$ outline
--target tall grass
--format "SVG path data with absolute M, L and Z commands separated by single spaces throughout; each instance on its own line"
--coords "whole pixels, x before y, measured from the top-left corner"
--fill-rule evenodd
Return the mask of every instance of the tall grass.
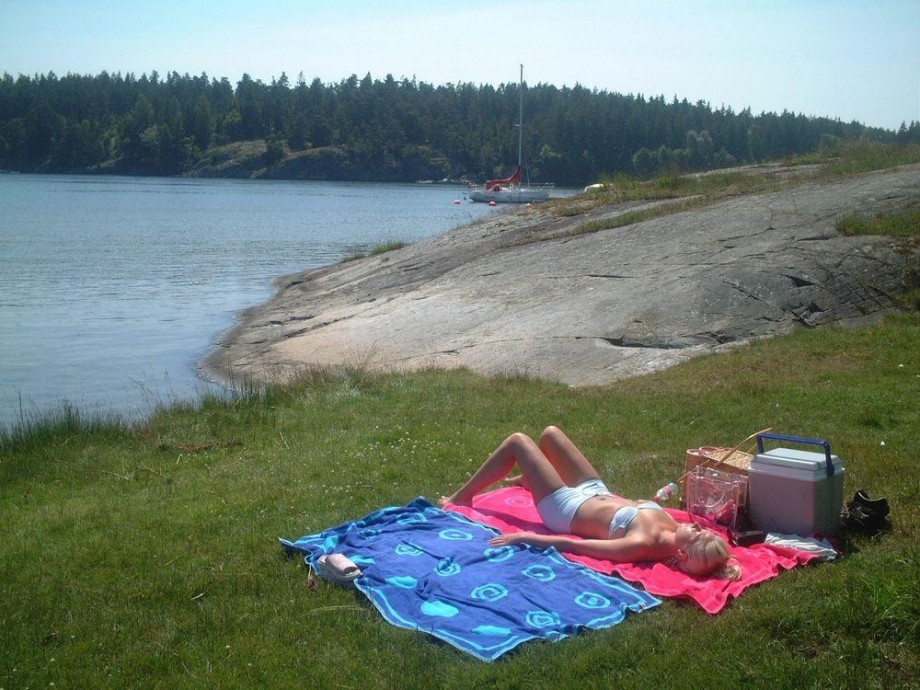
M 712 687 L 909 687 L 920 675 L 920 560 L 917 456 L 920 316 L 903 314 L 874 327 L 806 331 L 690 361 L 674 369 L 596 389 L 573 389 L 520 377 L 486 378 L 463 371 L 381 376 L 360 370 L 311 372 L 290 386 L 161 409 L 147 422 L 135 425 L 85 421 L 74 415 L 0 435 L 0 598 L 0 687 L 187 688 L 210 687 Z M 301 562 L 284 558 L 275 537 L 296 537 L 423 495 L 432 499 L 458 485 L 511 429 L 537 433 L 548 423 L 560 424 L 581 444 L 614 486 L 628 495 L 647 496 L 680 473 L 686 447 L 732 444 L 760 428 L 827 438 L 846 466 L 846 494 L 861 488 L 891 501 L 893 528 L 874 538 L 842 534 L 840 562 L 789 572 L 748 592 L 716 618 L 677 600 L 614 627 L 557 643 L 530 643 L 495 664 L 481 663 L 423 635 L 390 626 L 358 595 L 311 579 Z
M 838 145 L 822 149 L 814 153 L 792 158 L 788 162 L 793 165 L 826 164 L 821 173 L 824 177 L 846 176 L 920 162 L 920 144 L 886 144 L 864 140 L 843 141 Z
M 901 238 L 920 238 L 920 209 L 920 200 L 918 200 L 913 209 L 904 213 L 868 218 L 860 216 L 849 216 L 841 220 L 837 225 L 837 229 L 845 235 L 886 235 Z
M 393 240 L 376 245 L 365 251 L 354 252 L 344 257 L 340 263 L 347 263 L 371 256 L 379 256 L 399 249 L 409 245 L 408 243 L 398 240 Z

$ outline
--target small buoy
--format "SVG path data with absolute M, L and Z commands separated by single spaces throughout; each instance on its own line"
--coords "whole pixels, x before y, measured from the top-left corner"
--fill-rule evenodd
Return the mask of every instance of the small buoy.
M 462 202 L 458 199 L 455 199 L 453 203 L 456 205 L 458 205 Z

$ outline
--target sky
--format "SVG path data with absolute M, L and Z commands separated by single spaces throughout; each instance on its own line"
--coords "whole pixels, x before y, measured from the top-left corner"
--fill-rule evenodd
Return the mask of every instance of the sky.
M 293 85 L 301 74 L 307 82 L 337 83 L 352 75 L 416 79 L 436 86 L 450 83 L 499 84 L 518 81 L 522 63 L 527 84 L 576 85 L 615 93 L 705 101 L 715 108 L 823 116 L 893 130 L 920 119 L 920 0 L 507 0 L 391 0 L 160 0 L 135 4 L 126 0 L 0 0 L 0 72 L 18 76 L 115 73 L 201 75 L 237 82 L 244 74 L 267 83 L 285 73 Z

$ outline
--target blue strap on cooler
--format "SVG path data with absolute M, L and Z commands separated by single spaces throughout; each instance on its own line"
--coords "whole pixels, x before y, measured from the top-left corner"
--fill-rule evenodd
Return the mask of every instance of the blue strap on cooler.
M 758 452 L 762 454 L 764 450 L 763 438 L 795 443 L 815 445 L 819 445 L 823 447 L 826 461 L 826 472 L 828 477 L 833 476 L 835 471 L 831 455 L 831 450 L 829 442 L 825 440 L 795 436 L 770 433 L 762 433 L 757 435 Z

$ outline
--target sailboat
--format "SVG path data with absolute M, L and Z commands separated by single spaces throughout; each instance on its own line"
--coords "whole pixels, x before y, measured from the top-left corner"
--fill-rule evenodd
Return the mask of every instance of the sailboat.
M 523 124 L 523 65 L 520 65 L 520 83 L 519 94 L 520 98 L 518 132 L 518 167 L 510 177 L 488 180 L 483 187 L 471 187 L 468 195 L 471 201 L 476 202 L 501 203 L 529 203 L 543 201 L 547 199 L 554 184 L 529 185 L 529 181 L 525 181 L 525 171 L 522 160 Z

